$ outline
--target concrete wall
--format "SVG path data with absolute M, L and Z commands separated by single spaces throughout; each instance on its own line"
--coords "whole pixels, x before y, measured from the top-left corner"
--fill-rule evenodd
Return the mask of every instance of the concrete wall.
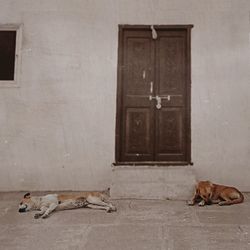
M 0 191 L 19 190 L 66 190 L 101 189 L 110 185 L 111 175 L 111 164 L 114 160 L 115 138 L 116 89 L 118 32 L 118 24 L 193 24 L 192 37 L 192 157 L 198 178 L 207 179 L 237 186 L 244 190 L 250 191 L 250 111 L 250 23 L 249 18 L 250 2 L 246 0 L 135 0 L 0 0 L 0 24 L 11 23 L 23 23 L 22 58 L 20 88 L 0 88 Z

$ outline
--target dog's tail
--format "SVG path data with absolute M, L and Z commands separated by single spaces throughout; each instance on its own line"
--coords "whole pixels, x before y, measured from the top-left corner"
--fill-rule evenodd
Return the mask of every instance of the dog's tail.
M 228 202 L 227 204 L 230 205 L 236 204 L 243 203 L 244 199 L 244 198 L 243 194 L 239 191 L 237 189 L 239 196 L 239 198 L 234 199 Z
M 234 203 L 232 204 L 243 203 L 244 202 L 244 198 L 243 194 L 239 191 L 239 196 L 241 196 L 237 199 L 233 200 Z

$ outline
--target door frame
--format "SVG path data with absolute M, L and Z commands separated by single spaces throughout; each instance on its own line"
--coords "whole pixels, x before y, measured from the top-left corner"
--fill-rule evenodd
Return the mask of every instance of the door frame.
M 158 166 L 183 165 L 193 165 L 191 158 L 191 30 L 193 27 L 192 23 L 187 25 L 154 25 L 155 30 L 185 30 L 187 33 L 187 38 L 186 65 L 187 69 L 186 80 L 186 99 L 187 97 L 186 106 L 187 112 L 189 115 L 187 118 L 187 126 L 186 124 L 187 132 L 187 157 L 186 161 L 176 162 L 178 161 L 171 162 L 157 161 L 135 162 L 127 162 L 121 161 L 121 148 L 122 130 L 121 125 L 122 125 L 120 117 L 122 112 L 122 76 L 124 67 L 122 64 L 124 56 L 123 49 L 123 35 L 125 30 L 151 30 L 151 25 L 119 25 L 118 44 L 118 56 L 117 79 L 117 84 L 116 107 L 116 118 L 115 141 L 115 161 L 114 165 L 154 165 Z

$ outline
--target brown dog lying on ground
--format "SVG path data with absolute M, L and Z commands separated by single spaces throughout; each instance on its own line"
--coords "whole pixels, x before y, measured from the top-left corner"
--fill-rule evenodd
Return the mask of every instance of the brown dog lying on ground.
M 30 193 L 25 194 L 19 205 L 19 212 L 26 212 L 32 210 L 39 210 L 39 212 L 35 214 L 34 218 L 48 218 L 49 214 L 56 210 L 62 210 L 78 208 L 87 208 L 107 210 L 105 211 L 110 212 L 116 211 L 116 207 L 109 202 L 109 188 L 107 191 L 99 192 L 82 192 L 75 194 L 49 194 L 42 196 L 31 196 Z
M 220 206 L 225 205 L 229 205 L 241 203 L 244 201 L 244 197 L 242 193 L 237 189 L 234 187 L 230 187 L 211 183 L 210 181 L 201 181 L 196 185 L 196 189 L 193 197 L 189 202 L 188 200 L 188 205 L 193 205 L 197 203 L 201 206 L 212 204 L 219 204 Z

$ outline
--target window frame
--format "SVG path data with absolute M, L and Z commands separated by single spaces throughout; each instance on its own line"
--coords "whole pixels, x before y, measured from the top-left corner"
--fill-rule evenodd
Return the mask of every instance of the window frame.
M 23 25 L 21 24 L 0 24 L 0 31 L 16 31 L 16 40 L 15 57 L 14 76 L 14 80 L 1 80 L 0 78 L 0 88 L 11 87 L 20 87 L 20 79 L 21 59 L 21 53 L 22 37 L 22 33 Z

